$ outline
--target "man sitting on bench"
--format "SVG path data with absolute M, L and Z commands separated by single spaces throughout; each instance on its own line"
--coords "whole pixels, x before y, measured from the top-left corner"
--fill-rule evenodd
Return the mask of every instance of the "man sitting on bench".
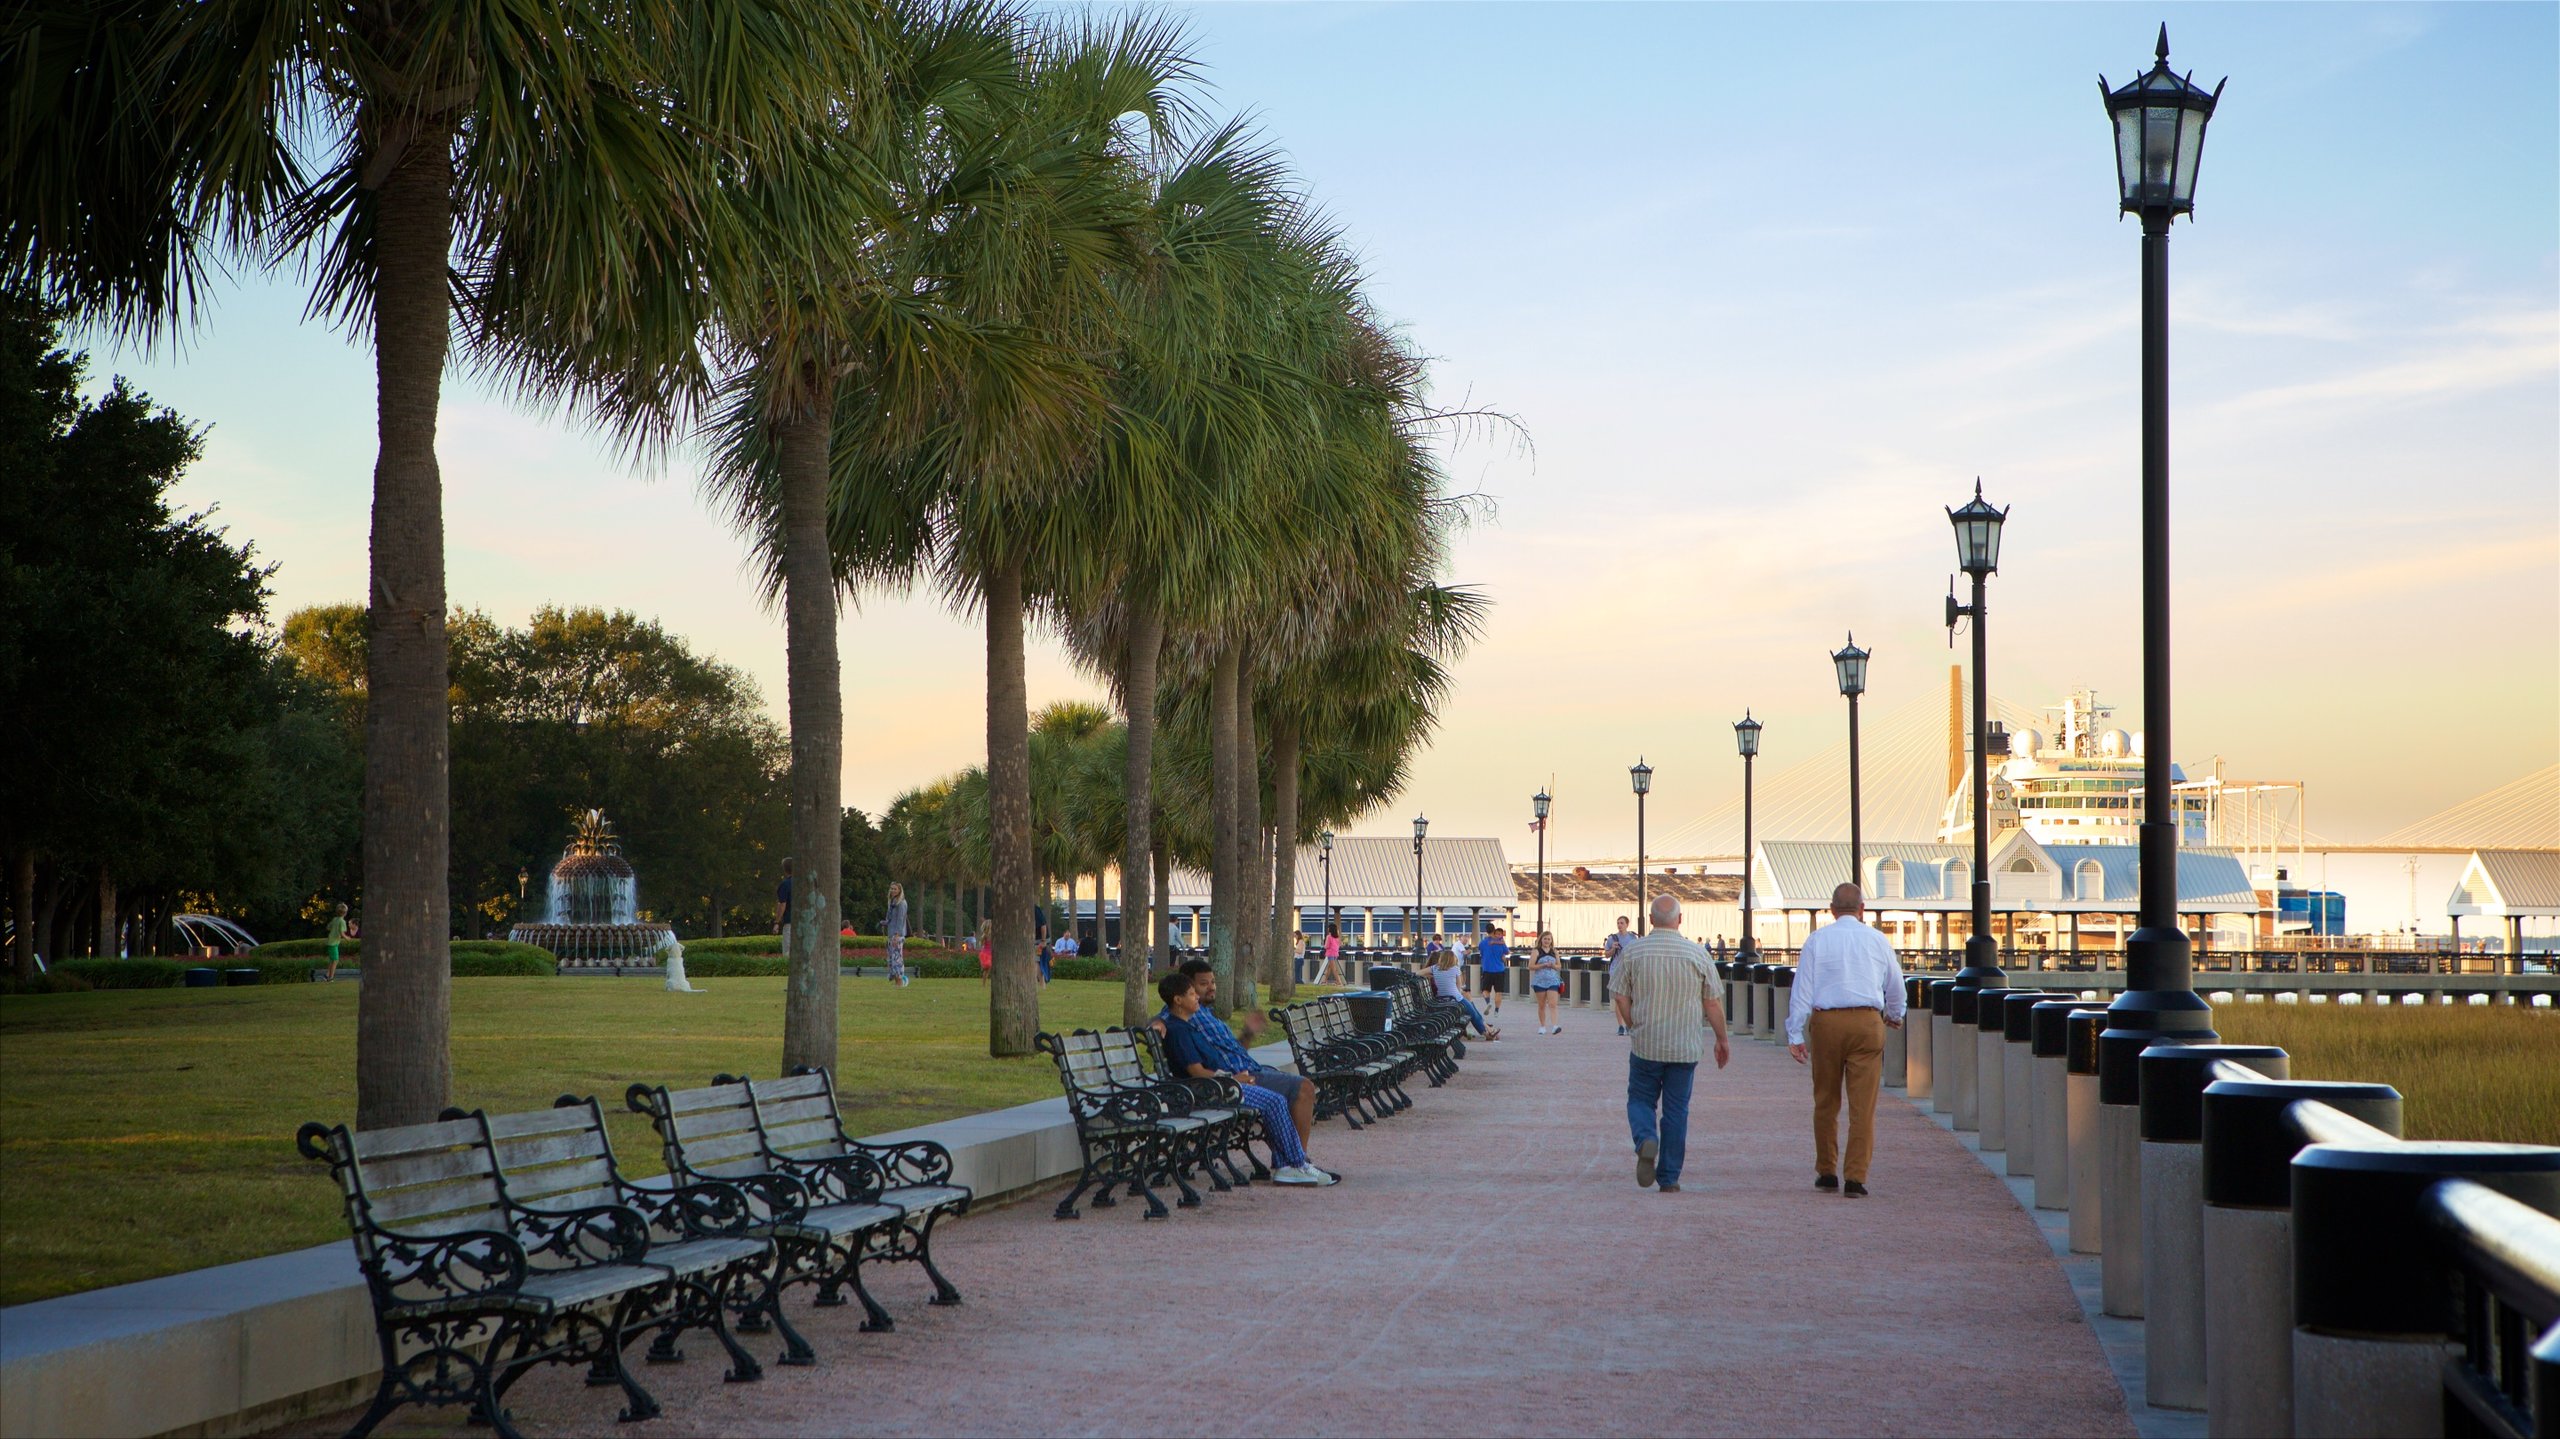
M 1214 993 L 1214 976 L 1203 981 L 1186 966 L 1162 978 L 1157 987 L 1166 1007 L 1156 1019 L 1163 1037 L 1167 1064 L 1178 1075 L 1195 1078 L 1233 1077 L 1243 1101 L 1257 1112 L 1279 1162 L 1272 1177 L 1281 1184 L 1324 1186 L 1338 1182 L 1338 1177 L 1312 1165 L 1303 1147 L 1303 1132 L 1291 1101 L 1302 1095 L 1311 1128 L 1313 1091 L 1301 1077 L 1263 1068 L 1242 1051 L 1225 1025 L 1203 1006 L 1207 996 Z M 1288 1095 L 1281 1092 L 1283 1079 L 1291 1086 Z M 1215 1035 L 1224 1035 L 1224 1046 L 1217 1043 Z

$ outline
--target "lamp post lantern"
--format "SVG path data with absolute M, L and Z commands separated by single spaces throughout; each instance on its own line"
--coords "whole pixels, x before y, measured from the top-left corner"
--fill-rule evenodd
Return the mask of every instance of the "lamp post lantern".
M 1848 700 L 1850 835 L 1850 860 L 1848 880 L 1853 884 L 1863 884 L 1862 819 L 1860 788 L 1859 701 L 1865 687 L 1867 667 L 1872 652 L 1856 647 L 1852 632 L 1844 648 L 1831 654 L 1840 693 Z
M 1998 568 L 2001 534 L 2008 508 L 1992 506 L 1983 499 L 1978 479 L 1975 497 L 1963 506 L 1947 510 L 1957 543 L 1959 565 L 1971 582 L 1971 605 L 1959 605 L 1951 590 L 1946 601 L 1946 622 L 1951 634 L 1961 619 L 1971 619 L 1973 733 L 1970 789 L 1972 834 L 1971 919 L 1964 963 L 1954 979 L 1959 988 L 2001 988 L 2007 984 L 1991 928 L 1991 881 L 1988 856 L 1987 790 L 1991 724 L 1988 715 L 1986 607 L 1986 581 Z
M 1320 833 L 1320 865 L 1323 881 L 1323 901 L 1327 936 L 1338 935 L 1338 918 L 1335 912 L 1331 894 L 1330 877 L 1330 859 L 1334 846 L 1335 833 L 1328 828 Z
M 1412 934 L 1409 939 L 1417 960 L 1422 954 L 1421 928 L 1424 899 L 1424 880 L 1423 857 L 1428 825 L 1427 818 L 1418 814 L 1413 821 L 1413 845 L 1416 873 L 1416 902 L 1413 913 Z
M 2209 1006 L 2193 991 L 2190 947 L 2176 912 L 2179 818 L 2172 781 L 2167 238 L 2176 215 L 2191 214 L 2201 149 L 2223 85 L 2209 93 L 2170 69 L 2165 23 L 2160 30 L 2154 67 L 2115 89 L 2098 80 L 2115 135 L 2121 211 L 2141 220 L 2141 314 L 2144 784 L 2139 833 L 2139 926 L 2125 943 L 2125 988 L 2110 1006 L 2108 1049 L 2121 1059 L 2102 1059 L 2102 1089 L 2110 1088 L 2104 1072 L 2120 1064 L 2128 1078 L 2142 1046 L 2159 1038 L 2199 1043 L 2213 1039 Z
M 515 921 L 520 924 L 524 922 L 523 913 L 529 882 L 529 868 L 520 865 L 518 880 L 518 902 Z
M 1544 910 L 1546 899 L 1545 850 L 1547 821 L 1551 806 L 1551 797 L 1543 787 L 1532 799 L 1536 830 L 1538 835 L 1537 854 L 1538 877 L 1536 923 L 1532 946 L 1533 956 L 1539 942 L 1545 937 Z
M 1645 933 L 1649 925 L 1648 886 L 1645 849 L 1645 800 L 1650 788 L 1653 769 L 1641 758 L 1630 770 L 1631 780 L 1636 799 L 1638 879 L 1637 914 L 1637 933 Z
M 1741 940 L 1737 959 L 1745 963 L 1758 962 L 1754 917 L 1753 859 L 1754 851 L 1753 824 L 1753 772 L 1763 726 L 1746 711 L 1746 720 L 1735 723 L 1736 744 L 1745 766 L 1745 787 Z

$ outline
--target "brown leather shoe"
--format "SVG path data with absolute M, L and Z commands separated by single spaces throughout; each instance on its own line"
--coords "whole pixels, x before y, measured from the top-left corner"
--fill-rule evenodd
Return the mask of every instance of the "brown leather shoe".
M 1677 1193 L 1681 1191 L 1681 1186 L 1675 1182 L 1658 1184 L 1657 1192 L 1666 1194 Z

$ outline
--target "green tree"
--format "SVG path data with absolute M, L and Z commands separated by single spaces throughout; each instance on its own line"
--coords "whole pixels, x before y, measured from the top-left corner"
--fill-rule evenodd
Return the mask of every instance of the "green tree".
M 693 293 L 727 241 L 703 231 L 707 198 L 730 167 L 780 144 L 861 84 L 877 11 L 818 0 L 734 0 L 708 7 L 649 0 L 490 7 L 464 0 L 396 0 L 332 7 L 287 0 L 105 0 L 92 6 L 18 6 L 0 31 L 10 102 L 0 120 L 8 181 L 0 196 L 0 282 L 23 284 L 125 333 L 159 330 L 191 318 L 208 268 L 225 261 L 299 264 L 313 279 L 312 308 L 357 332 L 374 358 L 379 404 L 368 612 L 365 843 L 369 972 L 358 1005 L 358 1123 L 365 1128 L 430 1120 L 449 1098 L 447 983 L 449 808 L 442 493 L 434 442 L 459 305 L 469 357 L 544 389 L 612 373 L 622 393 L 664 394 L 688 375 L 688 315 L 667 296 Z
M 272 663 L 262 630 L 267 570 L 203 515 L 174 513 L 166 495 L 200 450 L 200 432 L 117 379 L 93 402 L 78 397 L 85 358 L 58 347 L 57 317 L 42 305 L 12 298 L 0 307 L 0 592 L 0 749 L 11 757 L 0 791 L 0 853 L 9 861 L 15 968 L 27 974 L 39 949 L 58 957 L 80 946 L 111 954 L 137 908 L 156 922 L 179 891 L 283 908 L 276 896 L 307 879 L 345 826 L 327 794 L 338 761 L 323 700 L 296 690 Z

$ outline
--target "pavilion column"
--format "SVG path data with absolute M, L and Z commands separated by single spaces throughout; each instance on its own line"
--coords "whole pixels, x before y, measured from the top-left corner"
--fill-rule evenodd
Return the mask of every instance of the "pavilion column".
M 2069 951 L 2076 965 L 2081 950 L 2081 917 L 2079 911 L 2073 911 L 2070 917 Z

